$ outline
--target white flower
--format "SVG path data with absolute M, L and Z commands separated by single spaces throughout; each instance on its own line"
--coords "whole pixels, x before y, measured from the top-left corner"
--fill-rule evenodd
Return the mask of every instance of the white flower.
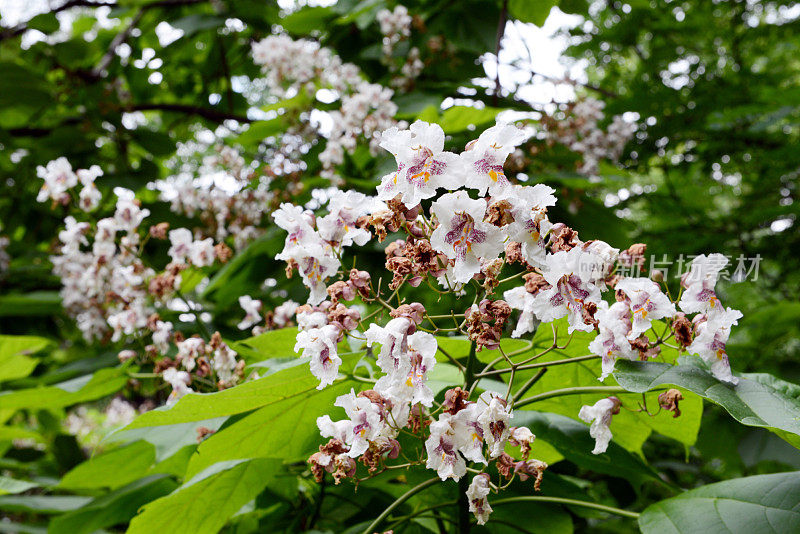
M 482 411 L 477 420 L 483 429 L 485 442 L 487 446 L 489 458 L 494 459 L 502 454 L 510 433 L 509 422 L 512 416 L 505 401 L 495 394 L 487 391 L 479 396 L 478 405 L 482 407 Z
M 192 264 L 197 267 L 205 267 L 213 264 L 215 259 L 214 246 L 214 242 L 212 238 L 205 238 L 207 239 L 193 241 L 189 249 L 189 257 Z
M 153 343 L 163 355 L 168 350 L 173 327 L 172 323 L 159 320 L 156 323 L 156 327 L 152 335 Z
M 547 257 L 543 276 L 552 287 L 540 291 L 534 296 L 533 311 L 542 322 L 549 322 L 567 316 L 569 324 L 568 332 L 572 334 L 573 330 L 592 331 L 594 326 L 584 320 L 587 303 L 600 304 L 600 289 L 589 281 L 598 268 L 595 256 L 576 247 L 568 251 L 560 251 Z
M 346 442 L 351 448 L 347 455 L 355 459 L 369 449 L 369 442 L 373 441 L 381 435 L 385 425 L 382 421 L 381 410 L 380 406 L 373 403 L 369 398 L 357 396 L 352 389 L 349 394 L 339 396 L 335 402 L 335 406 L 344 408 L 351 424 L 347 429 Z
M 516 326 L 511 335 L 512 338 L 518 338 L 526 333 L 534 331 L 536 327 L 535 302 L 534 295 L 527 291 L 524 286 L 519 286 L 509 290 L 505 291 L 503 295 L 504 299 L 512 308 L 522 310 Z
M 79 169 L 76 173 L 77 177 L 80 182 L 84 187 L 89 186 L 94 184 L 95 180 L 104 174 L 100 167 L 96 165 L 92 165 L 89 169 Z
M 431 211 L 437 218 L 440 224 L 433 233 L 430 240 L 433 247 L 455 261 L 453 273 L 456 282 L 467 283 L 481 268 L 480 259 L 492 260 L 498 257 L 504 246 L 501 229 L 482 221 L 486 210 L 486 203 L 485 199 L 471 200 L 465 190 L 460 190 L 454 193 L 445 194 L 432 204 Z
M 402 202 L 410 208 L 419 204 L 421 200 L 433 197 L 438 188 L 455 189 L 459 185 L 459 173 L 458 156 L 450 152 L 443 151 L 444 143 L 444 133 L 439 125 L 418 121 L 411 125 L 409 130 L 399 130 L 394 126 L 381 134 L 380 146 L 392 153 L 397 161 L 398 168 L 394 173 L 384 176 L 378 189 L 378 199 L 389 200 L 400 194 Z
M 82 209 L 87 212 L 92 211 L 97 208 L 102 198 L 102 194 L 94 184 L 90 183 L 82 188 L 79 197 L 79 204 Z
M 320 245 L 313 245 L 305 248 L 306 255 L 296 260 L 298 264 L 300 274 L 305 284 L 310 290 L 308 303 L 314 305 L 318 304 L 327 298 L 327 286 L 326 281 L 329 277 L 334 275 L 340 267 L 340 263 L 338 259 L 332 255 L 327 253 L 325 249 Z
M 467 460 L 486 464 L 487 462 L 483 454 L 483 447 L 488 429 L 478 420 L 486 408 L 478 403 L 470 403 L 467 407 L 457 412 L 452 419 L 452 425 L 455 431 L 456 443 L 458 449 Z
M 381 370 L 388 375 L 391 381 L 393 376 L 403 381 L 410 370 L 411 363 L 408 354 L 408 333 L 413 324 L 411 320 L 405 317 L 398 317 L 389 321 L 385 327 L 381 327 L 376 324 L 371 324 L 365 334 L 368 348 L 375 343 L 381 344 L 381 350 L 378 356 L 377 363 Z
M 150 214 L 149 210 L 141 208 L 135 201 L 133 192 L 128 190 L 123 189 L 118 191 L 118 197 L 114 219 L 116 220 L 118 229 L 132 233 L 136 231 L 146 217 Z
M 437 342 L 434 335 L 419 331 L 407 337 L 407 351 L 400 356 L 404 361 L 397 365 L 397 370 L 380 378 L 376 384 L 374 389 L 386 398 L 396 399 L 404 403 L 414 404 L 419 403 L 427 407 L 433 406 L 434 394 L 426 384 L 427 374 L 434 366 L 436 362 Z M 394 368 L 394 362 L 390 356 L 384 360 L 389 360 Z M 388 346 L 383 344 L 381 355 L 384 347 Z
M 140 302 L 134 302 L 128 308 L 109 314 L 107 321 L 108 325 L 114 330 L 112 341 L 118 341 L 124 335 L 131 335 L 138 329 L 145 328 L 147 321 L 147 315 Z
M 364 245 L 371 237 L 371 233 L 367 230 L 356 227 L 356 221 L 360 217 L 385 208 L 383 203 L 356 191 L 350 191 L 344 192 L 337 189 L 331 196 L 328 206 L 329 214 L 319 220 L 318 225 L 320 235 L 324 240 L 334 243 L 339 243 L 343 246 L 349 246 L 354 243 L 360 246 Z
M 300 207 L 287 203 L 282 203 L 280 208 L 272 213 L 273 219 L 277 225 L 288 232 L 285 242 L 284 251 L 276 259 L 289 259 L 292 255 L 292 248 L 298 246 L 302 243 L 308 242 L 308 237 L 318 237 L 313 227 L 314 221 L 314 217 L 312 213 L 304 210 Z M 287 257 L 280 257 L 282 255 Z
M 274 309 L 274 322 L 277 327 L 285 327 L 295 316 L 296 311 L 299 306 L 298 303 L 291 300 L 287 300 L 282 304 L 278 306 Z
M 49 198 L 55 201 L 60 200 L 67 191 L 77 185 L 78 179 L 67 159 L 63 157 L 59 157 L 58 159 L 48 162 L 45 167 L 37 166 L 37 176 L 45 180 L 37 196 L 37 202 L 43 202 Z
M 239 296 L 238 302 L 246 314 L 244 318 L 237 326 L 240 330 L 245 330 L 260 322 L 262 318 L 259 313 L 262 307 L 262 302 L 259 300 L 253 299 L 249 295 Z
M 714 290 L 720 271 L 727 265 L 728 261 L 724 255 L 715 253 L 707 256 L 701 255 L 693 259 L 690 269 L 682 277 L 681 283 L 685 288 L 679 303 L 680 309 L 686 313 L 706 313 L 722 307 Z
M 196 359 L 201 356 L 205 355 L 206 347 L 204 340 L 198 337 L 190 337 L 176 344 L 178 351 L 175 359 L 182 364 L 187 371 L 192 371 L 196 365 Z
M 168 254 L 173 262 L 178 263 L 182 263 L 186 260 L 190 253 L 193 240 L 192 232 L 186 228 L 178 228 L 169 231 L 168 235 L 171 245 L 168 251 Z
M 90 229 L 89 223 L 83 222 L 79 222 L 72 216 L 65 217 L 65 229 L 59 232 L 58 236 L 63 245 L 62 249 L 62 253 L 71 253 L 78 252 L 81 245 L 89 244 L 84 234 Z
M 522 254 L 527 262 L 537 267 L 543 267 L 545 263 L 546 252 L 544 239 L 552 226 L 547 217 L 547 208 L 556 205 L 555 190 L 543 184 L 537 184 L 533 186 L 511 186 L 504 188 L 494 197 L 493 201 L 505 200 L 511 204 L 511 211 L 514 221 L 502 229 L 511 240 L 522 244 Z
M 466 187 L 477 189 L 480 195 L 485 195 L 488 190 L 491 195 L 496 195 L 511 184 L 503 171 L 503 167 L 507 157 L 527 138 L 526 134 L 514 125 L 499 123 L 481 134 L 478 139 L 468 144 L 465 151 L 460 156 L 464 169 Z
M 674 316 L 676 312 L 675 306 L 665 294 L 661 292 L 657 284 L 648 278 L 624 278 L 616 284 L 615 289 L 623 292 L 629 300 L 630 309 L 632 313 L 632 328 L 627 337 L 632 341 L 650 328 L 653 320 Z
M 605 398 L 598 401 L 592 406 L 585 405 L 581 407 L 579 414 L 579 418 L 587 423 L 591 423 L 590 430 L 590 436 L 597 440 L 592 454 L 600 454 L 605 452 L 612 437 L 609 427 L 613 415 L 619 411 L 619 401 L 614 398 Z
M 166 405 L 171 406 L 175 404 L 184 395 L 193 391 L 189 386 L 191 379 L 190 375 L 185 371 L 179 371 L 174 368 L 167 368 L 162 375 L 163 380 L 172 386 L 173 390 L 169 396 Z
M 489 504 L 487 498 L 490 492 L 490 476 L 486 473 L 482 473 L 474 476 L 466 492 L 467 497 L 469 501 L 469 511 L 473 513 L 476 518 L 478 526 L 485 524 L 493 510 Z
M 452 415 L 443 412 L 430 426 L 430 434 L 425 444 L 428 456 L 426 467 L 435 471 L 443 481 L 451 477 L 457 481 L 466 474 L 466 463 L 464 459 L 458 452 L 458 447 L 456 439 L 456 431 L 453 427 Z
M 352 429 L 352 422 L 348 420 L 332 421 L 329 415 L 325 415 L 317 418 L 316 423 L 322 437 L 326 437 L 339 440 L 344 444 L 349 437 Z
M 297 311 L 296 317 L 299 331 L 308 330 L 315 328 L 320 328 L 328 324 L 327 313 L 319 309 L 309 309 L 305 308 L 298 312 Z
M 223 342 L 213 353 L 211 359 L 211 364 L 219 380 L 224 383 L 231 384 L 234 378 L 234 372 L 237 366 L 236 352 L 232 350 Z
M 602 357 L 602 372 L 599 380 L 603 380 L 614 370 L 615 362 L 619 357 L 635 361 L 638 357 L 638 353 L 631 345 L 628 339 L 628 334 L 631 328 L 630 310 L 626 302 L 616 302 L 610 306 L 604 301 L 600 301 L 595 317 L 598 321 L 599 334 L 593 339 L 588 348 L 591 353 Z
M 704 316 L 695 317 L 696 329 L 696 334 L 692 344 L 687 347 L 688 352 L 699 356 L 710 365 L 712 373 L 718 379 L 736 385 L 739 381 L 731 372 L 729 361 L 726 351 L 726 344 L 731 332 L 731 327 L 737 324 L 742 315 L 740 311 L 729 308 L 724 310 L 718 309 Z
M 310 369 L 313 375 L 321 381 L 317 389 L 322 389 L 336 380 L 339 367 L 342 361 L 337 352 L 337 342 L 339 334 L 338 328 L 332 325 L 327 325 L 320 328 L 315 328 L 298 332 L 296 339 L 295 352 L 303 348 L 303 355 L 310 357 Z

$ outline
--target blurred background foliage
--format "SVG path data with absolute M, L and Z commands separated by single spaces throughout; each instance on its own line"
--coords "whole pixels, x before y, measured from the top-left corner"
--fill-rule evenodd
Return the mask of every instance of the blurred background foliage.
M 605 161 L 592 179 L 577 173 L 578 155 L 533 137 L 518 178 L 556 186 L 559 201 L 550 218 L 576 228 L 583 239 L 600 238 L 621 249 L 642 241 L 656 259 L 719 252 L 732 258 L 761 258 L 757 280 L 722 283 L 722 300 L 745 314 L 727 347 L 736 372 L 768 372 L 798 383 L 800 347 L 800 234 L 797 230 L 800 115 L 800 6 L 789 1 L 545 0 L 538 1 L 433 0 L 405 2 L 415 21 L 408 45 L 419 46 L 425 66 L 420 76 L 394 94 L 398 119 L 438 121 L 448 134 L 447 147 L 457 151 L 500 113 L 538 129 L 544 117 L 564 117 L 566 103 L 525 100 L 521 86 L 554 81 L 532 72 L 527 82 L 505 74 L 531 68 L 518 58 L 501 69 L 499 82 L 483 68 L 508 41 L 503 39 L 505 26 L 543 25 L 548 16 L 575 15 L 564 60 L 584 64 L 586 80 L 556 84 L 605 103 L 606 118 L 623 113 L 639 125 L 618 166 Z M 149 184 L 173 174 L 182 157 L 177 148 L 209 130 L 270 173 L 276 138 L 310 109 L 333 109 L 325 100 L 283 101 L 264 92 L 250 52 L 252 43 L 277 32 L 316 40 L 361 69 L 368 81 L 389 86 L 393 75 L 381 57 L 377 11 L 397 4 L 386 0 L 345 0 L 321 6 L 253 0 L 56 0 L 0 30 L 0 234 L 9 238 L 10 265 L 0 276 L 0 333 L 42 336 L 48 342 L 28 352 L 30 373 L 0 382 L 4 392 L 43 386 L 113 368 L 120 345 L 87 345 L 60 306 L 59 285 L 49 263 L 66 210 L 34 201 L 41 184 L 35 168 L 63 155 L 78 169 L 97 164 L 106 172 L 97 185 L 106 193 L 117 187 L 133 189 L 155 220 L 190 226 L 203 223 L 174 213 Z M 697 443 L 690 448 L 654 434 L 642 451 L 669 483 L 687 487 L 743 475 L 800 468 L 798 451 L 766 430 L 733 425 L 725 412 L 707 404 Z M 110 374 L 83 395 L 19 409 L 0 406 L 0 420 L 19 423 L 0 435 L 0 470 L 19 470 L 45 485 L 86 460 L 86 452 L 60 423 L 71 405 L 108 398 L 124 387 L 133 399 L 156 395 L 152 386 L 131 385 L 124 377 Z M 273 308 L 288 296 L 303 302 L 305 291 L 271 258 L 281 249 L 284 235 L 272 229 L 225 265 L 201 273 L 211 279 L 200 297 L 211 314 L 208 326 L 234 339 L 240 313 L 235 298 L 248 293 Z M 302 481 L 300 493 L 270 487 L 227 529 L 245 533 L 266 525 L 290 531 L 311 528 L 321 516 L 335 532 L 372 514 L 363 508 L 385 506 L 392 490 L 336 488 L 322 510 Z M 637 492 L 627 480 L 602 473 L 583 483 L 584 466 L 561 461 L 551 484 L 565 495 L 584 494 L 622 507 L 641 506 L 670 494 L 664 485 L 652 484 Z M 309 203 L 314 188 L 328 187 L 317 158 L 326 141 L 322 135 L 304 150 L 296 171 L 273 175 L 275 202 Z M 389 154 L 371 155 L 365 147 L 344 158 L 339 187 L 371 192 L 392 163 Z M 42 525 L 48 516 L 79 509 L 101 493 L 95 488 L 35 505 L 6 500 L 3 512 Z M 181 468 L 169 466 L 107 501 L 137 504 L 132 509 L 172 491 Z M 548 528 L 620 532 L 635 528 L 623 520 L 599 520 L 597 514 L 574 510 L 548 516 Z M 17 448 L 11 440 L 29 437 L 22 429 L 27 420 L 48 447 Z M 383 270 L 383 250 L 377 248 L 358 265 L 375 273 Z M 166 244 L 151 241 L 145 250 L 155 264 L 166 264 Z M 276 469 L 269 463 L 230 470 L 243 478 Z M 56 528 L 72 533 L 81 520 L 72 516 Z M 408 49 L 399 47 L 394 58 L 401 63 Z M 113 212 L 113 202 L 100 206 L 101 215 Z M 100 521 L 86 531 L 119 523 Z M 180 328 L 190 334 L 195 326 L 183 321 Z M 148 457 L 150 450 L 127 452 Z

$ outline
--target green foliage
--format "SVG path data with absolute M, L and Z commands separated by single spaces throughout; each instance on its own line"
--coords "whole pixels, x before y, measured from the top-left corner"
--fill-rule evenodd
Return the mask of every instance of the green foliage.
M 62 25 L 55 13 L 37 14 L 16 28 L 0 28 L 0 236 L 8 237 L 11 264 L 0 276 L 0 528 L 10 532 L 360 532 L 402 495 L 434 475 L 418 466 L 381 472 L 365 484 L 316 485 L 305 461 L 322 444 L 315 418 L 343 416 L 333 402 L 339 394 L 367 389 L 374 354 L 359 343 L 340 343 L 343 377 L 323 391 L 294 350 L 296 327 L 246 337 L 234 326 L 242 318 L 236 299 L 246 294 L 263 300 L 266 312 L 289 298 L 302 302 L 307 292 L 275 259 L 285 235 L 266 220 L 267 232 L 236 252 L 226 264 L 182 271 L 180 291 L 204 313 L 159 312 L 187 336 L 217 332 L 260 378 L 214 393 L 191 393 L 166 409 L 167 388 L 138 358 L 121 365 L 117 355 L 123 347 L 146 353 L 146 340 L 86 342 L 63 306 L 50 260 L 68 209 L 34 201 L 41 183 L 35 167 L 65 155 L 76 169 L 98 164 L 106 174 L 96 182 L 106 199 L 91 217 L 98 219 L 114 213 L 108 196 L 116 186 L 130 188 L 158 221 L 197 230 L 210 224 L 201 216 L 176 215 L 148 184 L 172 174 L 187 161 L 177 150 L 203 130 L 222 132 L 215 142 L 236 148 L 273 175 L 274 202 L 313 203 L 312 190 L 332 184 L 321 176 L 319 156 L 327 141 L 323 135 L 299 151 L 296 170 L 281 171 L 274 143 L 312 109 L 323 112 L 339 106 L 318 100 L 317 86 L 275 96 L 258 85 L 259 69 L 252 61 L 251 44 L 277 31 L 317 42 L 360 68 L 366 81 L 395 89 L 396 119 L 437 121 L 447 134 L 445 149 L 458 150 L 507 110 L 541 134 L 545 108 L 534 105 L 486 81 L 480 57 L 496 53 L 502 19 L 542 26 L 554 7 L 588 19 L 570 32 L 579 38 L 567 54 L 587 60 L 589 82 L 576 93 L 603 99 L 607 116 L 633 111 L 640 127 L 618 166 L 602 161 L 597 178 L 577 174 L 575 153 L 533 140 L 518 173 L 559 189 L 552 218 L 620 248 L 644 241 L 654 256 L 713 252 L 762 258 L 758 281 L 721 284 L 722 301 L 745 312 L 728 346 L 739 385 L 722 384 L 699 362 L 665 345 L 654 362 L 618 361 L 615 373 L 599 384 L 600 359 L 586 357 L 591 336 L 576 332 L 567 348 L 552 348 L 515 374 L 515 385 L 536 379 L 529 389 L 509 388 L 507 355 L 516 364 L 552 347 L 553 333 L 547 324 L 527 339 L 503 339 L 500 350 L 481 350 L 475 359 L 498 373 L 478 377 L 477 391 L 490 390 L 522 402 L 511 423 L 529 426 L 537 436 L 531 455 L 550 464 L 538 493 L 529 481 L 509 484 L 488 525 L 474 532 L 633 532 L 635 521 L 557 499 L 642 511 L 638 524 L 643 532 L 792 532 L 800 530 L 800 476 L 800 454 L 800 392 L 797 362 L 800 333 L 800 234 L 796 230 L 800 92 L 797 87 L 798 18 L 770 22 L 758 3 L 653 0 L 591 4 L 583 0 L 404 1 L 414 19 L 411 38 L 388 59 L 382 57 L 378 12 L 398 5 L 384 0 L 342 0 L 331 6 L 282 9 L 272 0 L 171 1 L 121 0 L 102 24 L 94 7 L 65 8 L 72 26 Z M 377 528 L 409 533 L 454 531 L 460 489 L 454 482 L 437 483 L 401 502 Z M 436 334 L 441 351 L 428 383 L 439 402 L 448 388 L 462 383 L 471 343 L 466 338 Z M 369 192 L 394 165 L 390 155 L 360 146 L 341 166 L 341 188 Z M 614 436 L 606 455 L 591 455 L 593 440 L 577 412 L 613 392 L 624 404 L 609 426 Z M 425 284 L 407 293 L 434 314 L 462 311 L 472 303 L 435 294 Z M 114 396 L 148 409 L 123 428 L 105 427 L 102 412 Z M 389 62 L 405 60 L 411 46 L 421 49 L 423 73 L 406 86 L 397 86 Z M 387 286 L 383 247 L 366 248 L 358 264 Z M 167 243 L 149 238 L 142 250 L 157 271 L 167 263 Z M 680 418 L 658 407 L 658 395 L 671 386 L 681 391 Z M 157 29 L 163 22 L 182 32 L 164 45 Z M 95 428 L 70 428 L 70 417 L 81 413 Z M 556 345 L 567 342 L 565 321 L 559 321 Z M 422 455 L 401 435 L 404 454 Z M 780 13 L 791 3 L 778 1 L 764 8 Z M 677 295 L 679 281 L 670 274 L 666 282 Z M 364 317 L 378 306 L 366 302 Z
M 788 439 L 796 444 L 800 444 L 800 388 L 767 374 L 744 375 L 736 386 L 721 382 L 699 366 L 694 358 L 683 358 L 677 366 L 653 362 L 618 362 L 619 370 L 614 374 L 621 386 L 630 391 L 641 392 L 647 391 L 657 386 L 674 385 L 685 388 L 721 406 L 735 419 L 745 425 L 762 427 L 782 431 L 779 435 L 789 435 Z
M 639 524 L 643 533 L 686 533 L 702 531 L 715 532 L 726 531 L 738 533 L 753 532 L 792 532 L 800 528 L 800 471 L 768 475 L 760 475 L 712 484 L 683 493 L 675 497 L 649 506 L 640 516 Z

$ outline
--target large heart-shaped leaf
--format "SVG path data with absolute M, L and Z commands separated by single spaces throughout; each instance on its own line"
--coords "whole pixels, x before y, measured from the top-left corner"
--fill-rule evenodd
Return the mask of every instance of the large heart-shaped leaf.
M 743 375 L 736 386 L 718 380 L 701 366 L 696 358 L 682 357 L 677 365 L 653 362 L 638 362 L 622 361 L 617 363 L 616 379 L 621 386 L 630 391 L 637 392 L 644 392 L 663 385 L 676 385 L 689 390 L 721 406 L 734 418 L 744 425 L 777 429 L 782 437 L 789 437 L 788 441 L 797 446 L 800 440 L 800 387 L 766 374 Z
M 207 469 L 168 495 L 146 505 L 141 513 L 133 519 L 127 532 L 131 534 L 159 532 L 181 533 L 216 532 L 225 525 L 228 519 L 264 489 L 274 479 L 280 468 L 280 460 L 255 459 L 247 461 L 240 460 L 219 463 Z
M 640 528 L 646 534 L 685 534 L 701 532 L 715 533 L 719 532 L 747 534 L 800 532 L 800 471 L 747 477 L 708 485 L 653 504 L 644 510 L 639 519 Z

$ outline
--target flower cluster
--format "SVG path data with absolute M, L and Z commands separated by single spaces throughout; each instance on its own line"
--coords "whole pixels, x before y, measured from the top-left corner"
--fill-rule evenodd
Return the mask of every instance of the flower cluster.
M 149 214 L 149 210 L 141 208 L 131 191 L 118 189 L 116 207 L 113 216 L 100 219 L 93 223 L 77 220 L 71 215 L 65 218 L 65 229 L 59 232 L 60 252 L 51 257 L 54 272 L 62 281 L 61 297 L 65 309 L 76 318 L 79 327 L 87 341 L 103 337 L 110 332 L 114 341 L 146 326 L 147 318 L 154 310 L 149 302 L 147 280 L 156 274 L 152 269 L 144 265 L 140 258 L 141 237 L 138 231 L 141 224 Z
M 47 163 L 47 166 L 37 166 L 37 176 L 45 181 L 37 197 L 38 202 L 50 200 L 55 204 L 70 204 L 72 197 L 73 189 L 80 183 L 82 187 L 78 196 L 78 204 L 83 211 L 92 211 L 99 205 L 102 195 L 94 183 L 96 179 L 104 174 L 96 164 L 87 169 L 81 169 L 74 171 L 66 158 L 62 157 Z
M 184 338 L 169 321 L 162 320 L 156 310 L 169 309 L 182 281 L 181 272 L 192 266 L 199 269 L 227 259 L 231 252 L 224 243 L 214 244 L 214 238 L 197 237 L 187 228 L 170 229 L 167 223 L 152 225 L 146 235 L 142 228 L 150 212 L 142 207 L 131 191 L 117 188 L 114 215 L 96 220 L 79 221 L 72 215 L 66 216 L 64 229 L 59 232 L 60 249 L 51 259 L 54 273 L 62 280 L 61 298 L 65 309 L 76 318 L 77 324 L 87 341 L 99 338 L 122 344 L 133 337 L 141 341 L 148 335 L 153 342 L 145 346 L 144 355 L 173 390 L 168 400 L 169 405 L 192 390 L 190 386 L 196 378 L 221 389 L 232 386 L 242 379 L 244 364 L 216 333 L 207 341 L 197 337 Z M 71 165 L 61 157 L 40 170 L 45 180 L 43 199 L 51 198 L 61 204 L 71 204 L 70 188 L 82 180 L 84 185 L 77 203 L 81 209 L 86 209 L 83 191 L 94 187 L 93 182 L 80 177 L 89 173 L 93 178 L 102 174 L 98 169 L 71 174 Z M 162 270 L 157 270 L 143 261 L 142 249 L 148 238 L 170 241 L 168 254 L 171 260 Z M 124 362 L 139 357 L 135 350 L 125 349 L 119 352 L 119 359 Z M 290 308 L 282 312 L 284 316 L 295 310 Z M 163 356 L 169 353 L 175 354 L 174 359 Z
M 614 116 L 605 131 L 598 125 L 605 117 L 603 110 L 605 103 L 594 98 L 585 98 L 569 105 L 566 116 L 562 121 L 549 118 L 542 120 L 546 130 L 546 140 L 562 144 L 581 155 L 582 161 L 578 169 L 580 173 L 592 176 L 597 175 L 599 162 L 604 159 L 615 161 L 620 157 L 625 146 L 636 131 L 636 124 L 625 120 L 620 116 Z
M 414 79 L 418 77 L 424 68 L 424 64 L 420 57 L 420 51 L 418 47 L 411 47 L 404 55 L 399 64 L 395 57 L 399 44 L 409 39 L 411 35 L 411 28 L 413 19 L 409 14 L 407 8 L 402 5 L 397 5 L 392 12 L 385 8 L 378 12 L 376 17 L 379 24 L 382 36 L 382 46 L 383 60 L 388 66 L 391 72 L 396 75 L 399 70 L 399 75 L 394 77 L 391 82 L 392 86 L 399 88 L 406 88 L 410 87 Z
M 332 126 L 324 149 L 319 157 L 325 176 L 333 178 L 335 174 L 333 168 L 344 161 L 344 153 L 354 153 L 360 139 L 366 139 L 374 152 L 378 147 L 378 134 L 395 123 L 393 118 L 397 108 L 391 100 L 394 92 L 378 84 L 370 84 L 363 79 L 360 69 L 356 65 L 344 62 L 329 49 L 320 47 L 317 43 L 306 39 L 294 40 L 287 36 L 273 35 L 253 44 L 252 50 L 254 62 L 262 67 L 270 92 L 279 97 L 288 96 L 303 91 L 313 96 L 322 88 L 331 92 L 340 103 L 340 108 L 329 112 Z M 295 129 L 295 134 L 311 133 L 317 135 L 321 134 L 316 127 Z M 310 126 L 310 114 L 303 114 L 300 119 Z
M 467 491 L 470 509 L 482 525 L 492 510 L 486 496 L 505 487 L 502 478 L 533 478 L 538 489 L 546 464 L 529 457 L 534 437 L 528 428 L 511 426 L 515 399 L 509 382 L 506 395 L 486 390 L 473 401 L 475 352 L 498 348 L 513 309 L 520 312 L 512 337 L 534 333 L 540 324 L 565 319 L 569 331 L 597 332 L 588 349 L 602 362 L 600 381 L 613 371 L 617 358 L 648 360 L 657 356 L 666 340 L 674 336 L 679 346 L 711 363 L 711 371 L 719 379 L 735 383 L 723 346 L 740 313 L 723 309 L 713 289 L 724 262 L 719 255 L 697 257 L 683 283 L 685 290 L 676 304 L 655 280 L 634 275 L 642 268 L 646 245 L 637 243 L 622 251 L 598 240 L 582 241 L 575 230 L 549 220 L 548 209 L 556 203 L 553 189 L 545 185 L 517 186 L 504 172 L 506 160 L 527 137 L 514 125 L 499 124 L 485 131 L 459 154 L 444 150 L 445 135 L 439 126 L 418 121 L 406 129 L 391 127 L 382 134 L 380 145 L 394 155 L 398 168 L 382 178 L 375 200 L 355 192 L 333 194 L 323 218 L 286 203 L 275 214 L 276 223 L 288 232 L 285 248 L 278 258 L 288 261 L 288 272 L 298 269 L 310 290 L 309 303 L 295 310 L 299 330 L 295 351 L 302 350 L 321 389 L 337 381 L 343 360 L 337 349 L 346 336 L 351 343 L 364 342 L 377 370 L 360 379 L 372 383 L 371 389 L 340 396 L 334 404 L 344 410 L 348 418 L 334 422 L 327 414 L 316 421 L 322 436 L 330 439 L 308 460 L 318 481 L 329 472 L 337 482 L 356 477 L 359 460 L 371 474 L 392 468 L 392 459 L 417 457 L 444 480 L 476 473 Z M 341 269 L 344 246 L 364 245 L 374 236 L 381 242 L 392 232 L 406 234 L 386 245 L 386 268 L 394 273 L 387 299 L 370 282 L 368 273 Z M 404 284 L 415 287 L 424 282 L 441 294 L 463 295 L 475 288 L 474 303 L 462 312 L 438 317 L 453 319 L 456 328 L 440 328 L 421 302 L 406 303 L 398 294 Z M 611 396 L 581 409 L 576 416 L 590 424 L 590 435 L 596 439 L 594 454 L 604 453 L 612 437 L 609 424 L 623 403 Z M 440 351 L 466 374 L 464 386 L 446 390 L 443 399 L 426 383 Z M 459 332 L 474 343 L 466 365 L 440 349 L 434 332 Z M 387 323 L 366 322 L 382 310 L 363 318 L 360 307 L 341 304 L 358 298 L 365 304 L 379 304 L 390 317 Z M 422 452 L 405 451 L 399 440 L 400 433 L 416 436 Z M 680 391 L 658 400 L 677 415 Z M 521 264 L 523 271 L 500 281 L 499 276 L 505 265 Z M 520 284 L 502 292 L 503 299 L 489 298 L 501 284 L 520 279 Z M 246 298 L 241 302 L 252 320 L 259 310 Z M 486 469 L 492 462 L 502 479 L 494 482 Z M 514 459 L 506 450 L 506 446 L 520 447 L 521 459 Z M 603 298 L 603 293 L 615 296 L 613 305 Z M 692 321 L 684 314 L 698 313 Z M 663 334 L 655 332 L 663 321 Z M 429 278 L 445 289 L 439 291 Z
M 182 165 L 178 173 L 156 183 L 155 187 L 161 190 L 161 198 L 170 203 L 173 212 L 200 219 L 203 224 L 201 234 L 219 241 L 232 237 L 234 246 L 238 251 L 263 233 L 262 226 L 275 195 L 270 189 L 271 178 L 259 172 L 256 164 L 247 162 L 235 148 L 218 144 L 213 147 L 212 154 L 204 157 L 201 165 L 196 168 L 190 164 Z

